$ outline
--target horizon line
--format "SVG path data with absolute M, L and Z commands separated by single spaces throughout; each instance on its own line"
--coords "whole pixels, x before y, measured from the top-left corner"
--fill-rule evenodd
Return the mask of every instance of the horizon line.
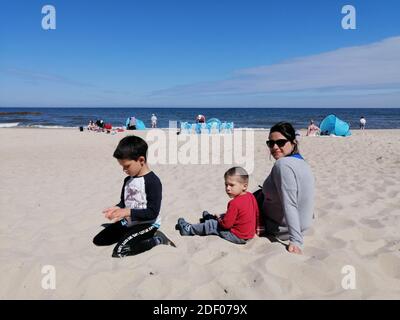
M 353 107 L 323 107 L 325 106 L 317 107 L 234 107 L 204 107 L 200 106 L 196 107 L 192 106 L 186 106 L 182 107 L 178 106 L 169 107 L 151 106 L 119 106 L 115 107 L 103 106 L 79 106 L 47 107 L 37 107 L 33 106 L 23 107 L 20 106 L 16 107 L 8 107 L 0 106 L 0 109 L 95 109 L 93 108 L 102 109 L 138 109 L 400 109 L 400 107 L 360 107 L 357 106 Z

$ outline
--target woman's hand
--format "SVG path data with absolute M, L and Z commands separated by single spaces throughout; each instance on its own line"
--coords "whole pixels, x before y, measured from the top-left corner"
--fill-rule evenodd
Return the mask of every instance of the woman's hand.
M 290 253 L 301 254 L 302 254 L 302 250 L 297 246 L 293 244 L 289 244 L 288 249 L 287 249 Z

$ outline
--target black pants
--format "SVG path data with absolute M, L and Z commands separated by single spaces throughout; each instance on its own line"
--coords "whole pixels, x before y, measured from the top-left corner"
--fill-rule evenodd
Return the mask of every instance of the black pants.
M 118 221 L 108 226 L 94 237 L 93 243 L 98 246 L 105 246 L 117 243 L 117 244 L 114 248 L 112 256 L 115 257 L 121 257 L 138 254 L 148 250 L 155 246 L 156 244 L 153 238 L 154 234 L 157 230 L 157 228 L 150 224 L 142 224 L 129 227 L 123 226 L 120 221 Z

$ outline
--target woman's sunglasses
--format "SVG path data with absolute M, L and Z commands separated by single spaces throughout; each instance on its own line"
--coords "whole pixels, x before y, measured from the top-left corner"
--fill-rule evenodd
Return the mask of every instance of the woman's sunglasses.
M 273 148 L 275 144 L 280 148 L 284 147 L 285 145 L 289 140 L 285 139 L 280 139 L 278 140 L 267 140 L 266 143 L 269 148 Z

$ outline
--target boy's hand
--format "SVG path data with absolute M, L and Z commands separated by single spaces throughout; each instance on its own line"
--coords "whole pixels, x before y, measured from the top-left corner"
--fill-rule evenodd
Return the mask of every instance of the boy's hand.
M 120 209 L 119 207 L 115 206 L 114 207 L 110 207 L 106 209 L 105 208 L 102 212 L 105 216 L 107 218 L 111 215 L 113 211 Z
M 302 254 L 302 250 L 297 246 L 293 244 L 289 244 L 288 249 L 287 249 L 290 253 L 301 254 Z
M 121 220 L 126 217 L 129 217 L 130 215 L 130 209 L 128 208 L 120 209 L 122 208 L 118 208 L 111 211 L 106 212 L 105 215 L 106 218 L 113 221 L 114 222 Z
M 110 207 L 108 208 L 103 210 L 102 212 L 105 214 L 105 213 L 119 209 L 121 208 L 117 206 L 112 206 L 114 207 Z

